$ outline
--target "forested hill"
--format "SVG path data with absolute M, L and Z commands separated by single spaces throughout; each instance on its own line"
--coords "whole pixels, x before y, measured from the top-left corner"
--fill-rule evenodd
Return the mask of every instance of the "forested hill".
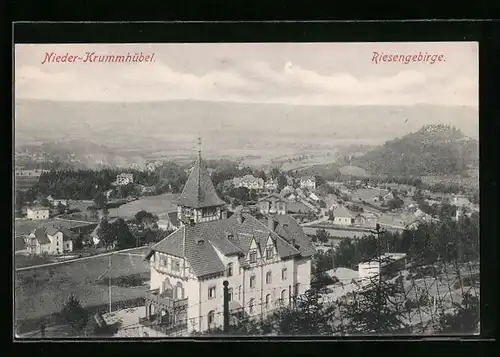
M 478 141 L 464 136 L 462 132 L 454 127 L 439 124 L 423 126 L 419 131 L 388 141 L 382 146 L 363 155 L 352 159 L 352 165 L 359 166 L 373 173 L 403 176 L 462 174 L 469 166 L 478 166 L 479 149 Z

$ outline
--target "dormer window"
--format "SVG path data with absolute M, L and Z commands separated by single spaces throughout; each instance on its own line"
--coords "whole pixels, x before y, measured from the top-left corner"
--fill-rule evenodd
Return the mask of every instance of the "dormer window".
M 256 263 L 257 261 L 257 253 L 255 250 L 250 252 L 249 257 L 250 263 Z
M 271 246 L 272 247 L 267 247 L 266 252 L 266 258 L 267 260 L 271 260 L 273 257 L 273 247 Z

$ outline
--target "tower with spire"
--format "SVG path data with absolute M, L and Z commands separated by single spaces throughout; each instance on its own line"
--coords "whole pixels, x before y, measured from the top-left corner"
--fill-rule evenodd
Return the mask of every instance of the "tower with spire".
M 184 224 L 204 222 L 222 219 L 226 203 L 219 197 L 212 182 L 209 174 L 203 162 L 201 154 L 201 138 L 198 138 L 198 153 L 197 158 L 182 192 L 175 202 L 177 206 L 178 220 Z

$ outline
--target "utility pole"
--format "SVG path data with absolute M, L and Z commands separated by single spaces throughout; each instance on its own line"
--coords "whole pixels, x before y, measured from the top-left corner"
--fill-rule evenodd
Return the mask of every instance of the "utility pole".
M 224 319 L 223 322 L 223 330 L 226 335 L 229 331 L 229 291 L 228 287 L 229 283 L 226 279 L 223 283 L 223 298 L 224 302 L 223 309 L 224 309 L 223 314 Z
M 108 273 L 108 281 L 109 299 L 109 313 L 113 312 L 112 311 L 112 306 L 111 289 L 111 277 L 110 273 L 111 267 L 111 253 L 109 256 Z
M 333 241 L 331 243 L 332 259 L 332 269 L 335 269 L 335 255 Z
M 292 296 L 291 289 L 291 285 L 289 285 L 289 307 L 292 307 Z
M 369 231 L 377 235 L 377 259 L 376 257 L 379 267 L 378 275 L 377 294 L 377 322 L 380 323 L 381 317 L 381 310 L 382 306 L 381 295 L 381 281 L 382 271 L 381 252 L 381 248 L 380 235 L 386 231 L 382 231 L 379 222 L 378 224 L 377 222 L 375 231 Z

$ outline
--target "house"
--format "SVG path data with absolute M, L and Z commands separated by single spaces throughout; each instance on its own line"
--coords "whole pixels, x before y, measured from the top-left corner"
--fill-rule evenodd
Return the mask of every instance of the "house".
M 469 201 L 469 199 L 464 196 L 458 195 L 454 195 L 450 201 L 450 204 L 457 206 L 459 208 L 470 208 L 474 205 Z
M 287 201 L 278 194 L 274 193 L 263 198 L 258 201 L 258 205 L 259 209 L 262 214 L 287 214 Z
M 25 242 L 28 253 L 39 255 L 44 253 L 51 254 L 60 254 L 64 252 L 71 252 L 73 249 L 73 235 L 69 230 L 62 226 L 43 226 L 38 228 L 37 228 L 27 237 Z
M 286 207 L 286 213 L 289 214 L 306 214 L 310 212 L 314 212 L 314 209 L 312 209 L 307 205 L 300 201 L 288 201 Z
M 47 198 L 48 202 L 53 206 L 56 207 L 60 204 L 66 207 L 70 206 L 69 205 L 69 200 L 67 199 L 59 198 L 55 198 L 50 195 Z
M 164 215 L 160 215 L 157 224 L 159 229 L 166 231 L 177 230 L 180 226 L 180 222 L 178 219 L 178 215 L 177 211 L 173 211 L 168 213 Z
M 138 321 L 147 323 L 150 327 L 167 333 L 173 329 L 188 334 L 194 331 L 202 332 L 222 325 L 223 299 L 223 282 L 228 281 L 230 310 L 235 314 L 254 316 L 263 316 L 286 303 L 294 296 L 302 294 L 310 287 L 311 267 L 311 258 L 315 251 L 314 246 L 293 218 L 287 215 L 269 216 L 265 224 L 246 212 L 239 211 L 229 218 L 214 215 L 220 208 L 221 201 L 215 192 L 206 172 L 200 155 L 193 170 L 196 174 L 188 178 L 187 190 L 177 202 L 179 206 L 178 213 L 197 206 L 203 216 L 217 217 L 206 221 L 192 219 L 167 237 L 153 246 L 146 258 L 150 265 L 150 287 L 145 296 L 146 316 Z
M 296 195 L 292 193 L 293 194 L 291 194 L 286 198 L 290 201 L 294 201 L 297 200 L 297 196 Z
M 241 187 L 245 187 L 249 189 L 259 190 L 263 190 L 264 188 L 264 180 L 261 178 L 254 177 L 253 175 L 246 175 L 240 178 L 234 178 L 233 180 L 233 184 L 236 188 Z
M 316 179 L 313 177 L 305 176 L 307 177 L 302 177 L 300 180 L 300 186 L 301 188 L 305 188 L 311 190 L 317 189 L 316 188 Z
M 129 173 L 122 173 L 117 175 L 116 182 L 117 185 L 126 185 L 130 184 L 134 182 L 133 178 L 133 174 Z
M 378 221 L 378 216 L 375 214 L 371 212 L 365 212 L 359 214 L 355 216 L 355 220 L 354 224 L 357 225 L 373 226 L 374 228 Z
M 316 202 L 319 202 L 320 200 L 320 199 L 315 193 L 311 193 L 309 196 L 310 199 Z
M 395 199 L 395 196 L 393 192 L 391 191 L 388 192 L 388 193 L 382 196 L 383 200 L 383 201 L 387 202 L 391 200 Z
M 265 182 L 265 189 L 268 191 L 276 191 L 278 189 L 278 185 L 277 180 L 271 179 L 270 179 Z
M 368 279 L 376 277 L 380 275 L 385 278 L 385 277 L 403 269 L 406 264 L 406 253 L 384 253 L 380 257 L 367 261 L 358 264 L 358 274 L 360 279 Z
M 49 208 L 45 207 L 27 207 L 27 218 L 33 220 L 37 220 L 48 219 L 49 217 Z
M 353 225 L 355 222 L 355 218 L 353 214 L 344 206 L 343 205 L 339 205 L 338 207 L 333 210 L 333 223 L 339 225 Z

